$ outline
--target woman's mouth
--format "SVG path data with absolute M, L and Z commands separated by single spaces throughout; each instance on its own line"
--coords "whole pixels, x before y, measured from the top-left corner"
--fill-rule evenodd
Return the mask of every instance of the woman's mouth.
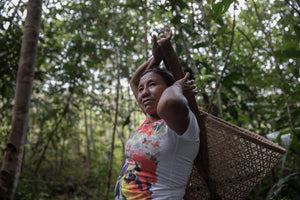
M 143 99 L 143 104 L 146 105 L 150 103 L 151 101 L 151 99 L 145 99 L 144 101 Z

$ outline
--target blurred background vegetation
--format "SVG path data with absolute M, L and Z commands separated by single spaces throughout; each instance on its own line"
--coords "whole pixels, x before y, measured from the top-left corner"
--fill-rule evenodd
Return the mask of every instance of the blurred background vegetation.
M 164 33 L 165 28 L 170 28 L 174 35 L 172 41 L 185 70 L 191 72 L 198 87 L 198 101 L 200 109 L 206 111 L 210 104 L 212 114 L 232 123 L 266 137 L 284 147 L 288 150 L 278 164 L 252 191 L 247 199 L 285 199 L 300 200 L 300 194 L 300 76 L 300 0 L 249 0 L 245 1 L 225 0 L 110 0 L 44 0 L 43 5 L 42 21 L 34 83 L 32 96 L 29 126 L 23 164 L 15 199 L 103 199 L 108 179 L 111 180 L 108 199 L 113 199 L 114 184 L 124 160 L 124 145 L 129 136 L 138 126 L 144 118 L 130 90 L 128 83 L 132 74 L 137 67 L 151 57 L 151 35 Z M 1 0 L 0 6 L 0 163 L 2 160 L 5 146 L 10 129 L 19 57 L 23 33 L 27 2 L 19 0 Z M 219 88 L 215 89 L 218 78 L 221 80 Z M 110 168 L 113 175 L 108 176 Z

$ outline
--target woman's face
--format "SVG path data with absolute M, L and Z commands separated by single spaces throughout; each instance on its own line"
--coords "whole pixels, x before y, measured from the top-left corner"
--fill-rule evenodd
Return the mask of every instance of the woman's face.
M 157 115 L 157 106 L 161 96 L 163 92 L 167 87 L 167 86 L 163 78 L 158 74 L 154 72 L 150 72 L 141 77 L 138 87 L 138 102 L 144 111 L 150 115 Z

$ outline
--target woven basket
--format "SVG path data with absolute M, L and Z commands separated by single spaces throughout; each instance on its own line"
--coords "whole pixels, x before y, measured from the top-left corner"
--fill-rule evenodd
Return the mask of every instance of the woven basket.
M 204 200 L 208 199 L 213 200 L 219 199 L 226 200 L 235 200 L 245 199 L 249 194 L 253 188 L 271 169 L 275 165 L 285 152 L 285 149 L 273 143 L 265 138 L 254 133 L 231 124 L 212 115 L 201 111 L 196 115 L 200 128 L 200 149 L 197 157 L 195 160 L 192 172 L 187 186 L 185 198 L 187 200 L 191 199 L 196 200 L 200 199 Z
M 272 168 L 275 165 L 285 152 L 285 149 L 273 143 L 265 138 L 254 133 L 231 124 L 212 115 L 199 110 L 195 97 L 193 92 L 186 92 L 185 95 L 189 103 L 189 107 L 196 116 L 200 129 L 200 146 L 199 151 L 194 163 L 189 182 L 186 189 L 185 200 L 241 200 L 246 198 L 254 187 Z M 180 62 L 176 53 L 172 47 L 170 42 L 164 50 L 164 62 L 167 70 L 171 72 L 176 80 L 182 79 L 185 75 L 182 69 Z

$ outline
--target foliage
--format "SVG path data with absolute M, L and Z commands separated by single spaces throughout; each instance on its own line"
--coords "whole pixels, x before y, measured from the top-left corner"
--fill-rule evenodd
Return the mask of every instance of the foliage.
M 124 158 L 123 150 L 126 140 L 143 119 L 129 87 L 128 82 L 135 69 L 151 56 L 151 33 L 162 34 L 165 27 L 171 28 L 174 34 L 173 41 L 185 71 L 191 72 L 199 91 L 197 98 L 200 108 L 206 111 L 212 99 L 212 114 L 273 140 L 288 149 L 287 153 L 274 169 L 253 190 L 247 199 L 299 199 L 300 145 L 300 111 L 299 107 L 300 85 L 299 69 L 300 53 L 300 8 L 296 1 L 268 0 L 245 1 L 223 0 L 188 1 L 188 0 L 143 1 L 132 0 L 122 1 L 84 0 L 66 1 L 44 1 L 39 48 L 31 106 L 30 121 L 24 162 L 18 187 L 16 199 L 102 199 L 105 187 L 114 116 L 118 65 L 121 70 L 120 107 L 117 125 L 117 138 L 114 154 L 112 180 L 116 180 Z M 0 32 L 0 142 L 1 156 L 10 129 L 15 85 L 26 5 L 24 2 L 0 1 Z M 221 80 L 219 89 L 214 91 L 219 78 Z M 113 197 L 113 187 L 109 196 Z

